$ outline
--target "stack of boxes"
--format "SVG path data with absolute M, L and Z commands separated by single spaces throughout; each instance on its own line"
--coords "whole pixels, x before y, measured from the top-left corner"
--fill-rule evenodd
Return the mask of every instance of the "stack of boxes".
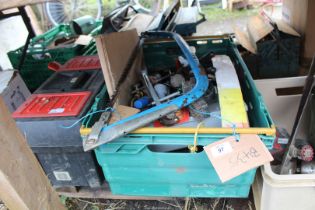
M 79 130 L 82 124 L 81 118 L 86 115 L 94 101 L 95 97 L 104 85 L 104 81 L 99 60 L 97 56 L 80 56 L 69 61 L 64 65 L 50 64 L 50 68 L 54 67 L 55 73 L 44 83 L 36 90 L 34 94 L 13 113 L 17 125 L 27 140 L 29 145 L 35 154 L 54 187 L 75 186 L 80 186 L 99 187 L 103 179 L 98 165 L 95 159 L 94 152 L 83 152 L 81 136 Z

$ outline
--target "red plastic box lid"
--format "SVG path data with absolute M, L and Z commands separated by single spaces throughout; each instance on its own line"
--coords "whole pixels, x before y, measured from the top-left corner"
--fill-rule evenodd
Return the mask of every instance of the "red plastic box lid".
M 69 71 L 86 70 L 90 70 L 101 69 L 101 66 L 100 61 L 98 56 L 97 55 L 95 56 L 78 56 L 73 58 L 68 61 L 63 65 L 57 62 L 51 62 L 48 64 L 48 68 L 54 71 Z
M 89 91 L 84 92 L 59 93 L 38 94 L 34 94 L 29 98 L 12 114 L 13 118 L 28 118 L 47 117 L 51 117 L 74 116 L 78 116 L 92 93 Z

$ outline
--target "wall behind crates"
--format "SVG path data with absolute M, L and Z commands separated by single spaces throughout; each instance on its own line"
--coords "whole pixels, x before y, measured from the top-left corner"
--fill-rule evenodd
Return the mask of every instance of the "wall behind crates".
M 1 66 L 3 70 L 10 69 L 12 69 L 12 66 L 7 55 L 7 51 L 14 50 L 24 45 L 28 34 L 27 30 L 21 17 L 19 16 L 15 16 L 17 17 L 13 17 L 6 19 L 0 21 L 0 32 L 1 30 L 0 37 L 0 66 Z
M 294 28 L 298 32 L 302 35 L 302 40 L 301 57 L 306 63 L 310 63 L 310 61 L 315 52 L 315 29 L 314 25 L 315 15 L 314 11 L 315 11 L 315 0 L 284 0 L 283 3 L 282 18 Z

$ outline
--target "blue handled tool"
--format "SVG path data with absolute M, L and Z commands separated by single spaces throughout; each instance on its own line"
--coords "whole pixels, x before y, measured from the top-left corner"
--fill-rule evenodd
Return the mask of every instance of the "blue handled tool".
M 158 105 L 149 109 L 126 118 L 116 122 L 110 125 L 97 129 L 99 133 L 91 135 L 91 134 L 83 140 L 83 147 L 85 151 L 90 150 L 105 143 L 109 142 L 117 138 L 127 134 L 132 131 L 136 129 L 144 126 L 164 116 L 180 109 L 191 104 L 192 103 L 202 97 L 208 88 L 208 79 L 206 73 L 199 68 L 199 62 L 196 56 L 190 50 L 187 44 L 180 35 L 172 32 L 145 32 L 143 36 L 153 37 L 172 38 L 174 39 L 188 62 L 191 70 L 193 73 L 196 82 L 194 87 L 188 92 L 182 95 L 167 102 Z

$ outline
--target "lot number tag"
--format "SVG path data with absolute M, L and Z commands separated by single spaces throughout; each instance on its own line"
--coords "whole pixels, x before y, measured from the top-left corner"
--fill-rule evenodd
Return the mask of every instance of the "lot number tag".
M 236 141 L 235 137 L 231 136 L 211 144 L 204 147 L 204 149 L 208 157 L 215 169 L 221 181 L 225 182 L 251 169 L 255 168 L 259 166 L 267 163 L 273 160 L 273 158 L 270 153 L 261 140 L 258 135 L 252 134 L 240 134 L 240 140 Z

